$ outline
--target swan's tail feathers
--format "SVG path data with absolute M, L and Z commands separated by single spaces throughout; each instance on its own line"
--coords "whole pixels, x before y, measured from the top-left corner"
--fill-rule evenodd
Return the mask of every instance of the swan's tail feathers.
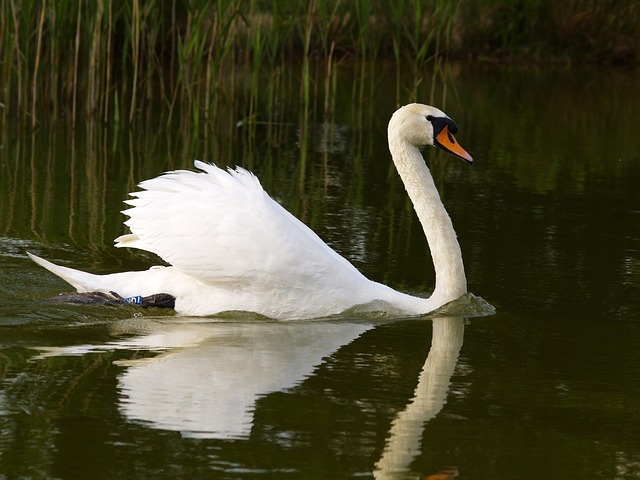
M 144 250 L 148 250 L 140 239 L 136 234 L 125 234 L 116 238 L 114 241 L 117 248 L 136 248 Z
M 27 251 L 28 256 L 36 263 L 43 267 L 64 280 L 72 286 L 79 292 L 85 292 L 89 291 L 100 290 L 99 285 L 99 280 L 100 276 L 61 266 L 55 264 L 37 256 Z

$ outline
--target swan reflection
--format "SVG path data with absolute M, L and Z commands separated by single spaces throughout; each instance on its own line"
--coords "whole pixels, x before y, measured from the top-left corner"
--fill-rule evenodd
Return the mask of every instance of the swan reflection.
M 382 456 L 375 465 L 374 479 L 388 479 L 397 478 L 408 471 L 411 463 L 422 451 L 421 439 L 426 423 L 437 415 L 445 404 L 451 377 L 454 371 L 463 340 L 464 328 L 464 319 L 460 317 L 442 317 L 433 319 L 433 330 L 431 348 L 421 371 L 414 395 L 404 410 L 400 412 L 392 423 Z
M 40 357 L 59 355 L 81 355 L 95 351 L 122 349 L 139 349 L 161 351 L 157 356 L 116 362 L 126 368 L 118 378 L 119 408 L 127 419 L 146 423 L 155 428 L 181 432 L 186 437 L 221 439 L 236 439 L 248 437 L 252 427 L 254 404 L 260 397 L 292 387 L 311 374 L 323 359 L 374 326 L 363 323 L 312 322 L 294 323 L 255 322 L 249 323 L 186 323 L 183 318 L 179 323 L 140 322 L 139 318 L 115 327 L 129 334 L 135 329 L 146 332 L 123 341 L 94 346 L 81 346 L 47 349 Z
M 124 369 L 118 376 L 118 409 L 128 420 L 145 423 L 153 428 L 179 432 L 185 437 L 216 439 L 241 439 L 250 437 L 256 402 L 263 396 L 293 387 L 308 378 L 325 358 L 373 328 L 376 324 L 339 321 L 295 322 L 224 322 L 214 323 L 201 320 L 179 321 L 147 320 L 137 318 L 112 325 L 112 333 L 127 339 L 101 344 L 45 349 L 40 356 L 76 355 L 121 349 L 154 352 L 153 356 L 116 361 Z M 374 477 L 378 479 L 396 478 L 408 472 L 411 463 L 422 451 L 421 441 L 426 422 L 435 417 L 445 404 L 449 385 L 463 341 L 464 318 L 451 316 L 433 318 L 433 332 L 430 350 L 421 371 L 413 397 L 392 423 L 382 455 L 375 464 Z

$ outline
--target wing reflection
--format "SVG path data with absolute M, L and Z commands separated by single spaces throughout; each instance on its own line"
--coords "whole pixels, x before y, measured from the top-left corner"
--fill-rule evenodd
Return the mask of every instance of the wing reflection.
M 421 440 L 425 424 L 434 417 L 444 406 L 451 377 L 455 368 L 459 353 L 463 343 L 464 319 L 460 317 L 443 317 L 433 319 L 433 330 L 431 348 L 424 364 L 412 399 L 403 411 L 398 414 L 390 429 L 382 456 L 375 465 L 374 479 L 393 479 L 407 472 L 411 463 L 421 452 Z
M 47 349 L 39 357 L 62 355 L 81 355 L 92 352 L 119 349 L 137 349 L 163 352 L 153 357 L 117 362 L 126 368 L 118 379 L 120 411 L 130 420 L 146 422 L 155 428 L 180 432 L 189 437 L 227 439 L 248 437 L 252 428 L 254 404 L 259 397 L 294 386 L 312 373 L 314 369 L 323 359 L 371 328 L 372 324 L 358 323 L 307 322 L 295 323 L 186 323 L 141 323 L 139 318 L 116 327 L 130 335 L 135 328 L 138 335 L 123 341 L 94 346 L 82 346 Z M 140 329 L 146 331 L 140 336 Z
M 249 436 L 252 424 L 254 403 L 261 396 L 293 386 L 309 375 L 322 360 L 343 345 L 349 343 L 372 326 L 363 324 L 322 323 L 296 324 L 269 323 L 263 324 L 221 324 L 198 327 L 200 343 L 149 359 L 130 361 L 127 369 L 119 378 L 121 393 L 121 410 L 127 418 L 151 423 L 156 428 L 181 431 L 184 435 L 203 438 L 241 438 Z

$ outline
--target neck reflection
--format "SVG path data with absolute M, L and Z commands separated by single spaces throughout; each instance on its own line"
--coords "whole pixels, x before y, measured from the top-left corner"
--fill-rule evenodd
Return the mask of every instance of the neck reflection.
M 426 423 L 437 415 L 445 404 L 451 377 L 454 371 L 463 340 L 464 328 L 464 319 L 460 317 L 442 317 L 433 319 L 433 330 L 431 348 L 422 369 L 414 395 L 404 410 L 400 412 L 392 423 L 382 456 L 375 465 L 374 479 L 392 479 L 408 471 L 411 463 L 420 453 L 422 448 L 421 440 Z

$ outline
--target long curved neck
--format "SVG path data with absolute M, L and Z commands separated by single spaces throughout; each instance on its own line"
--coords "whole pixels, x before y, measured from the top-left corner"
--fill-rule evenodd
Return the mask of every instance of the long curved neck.
M 418 148 L 390 136 L 389 146 L 394 162 L 425 233 L 435 268 L 436 284 L 432 297 L 440 299 L 444 303 L 451 301 L 466 293 L 467 289 L 466 280 L 460 247 L 450 218 L 441 200 L 429 170 Z

